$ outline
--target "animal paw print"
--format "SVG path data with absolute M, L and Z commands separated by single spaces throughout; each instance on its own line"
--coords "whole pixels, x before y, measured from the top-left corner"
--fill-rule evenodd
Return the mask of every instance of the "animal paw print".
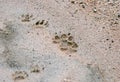
M 27 14 L 23 14 L 21 17 L 21 21 L 24 22 L 28 22 L 32 19 L 33 15 Z
M 37 28 L 46 27 L 48 26 L 48 21 L 42 20 L 40 20 L 38 21 L 33 25 Z
M 12 75 L 13 79 L 16 80 L 22 80 L 28 77 L 28 74 L 24 71 L 17 71 L 13 74 Z
M 69 33 L 68 34 L 64 34 L 58 35 L 56 32 L 55 35 L 53 39 L 52 38 L 53 42 L 53 43 L 58 44 L 59 44 L 60 50 L 64 51 L 69 50 L 71 52 L 77 52 L 78 44 L 74 41 L 74 37 Z
M 39 73 L 41 71 L 39 66 L 37 65 L 33 66 L 32 66 L 30 71 L 32 72 L 30 73 Z

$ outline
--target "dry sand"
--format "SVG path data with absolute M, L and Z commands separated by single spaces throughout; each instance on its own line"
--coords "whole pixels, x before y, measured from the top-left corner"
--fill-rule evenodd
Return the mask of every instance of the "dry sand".
M 120 0 L 0 0 L 0 82 L 120 82 Z M 64 40 L 59 37 L 63 34 L 68 34 L 69 32 L 74 39 L 74 41 L 78 47 L 74 48 L 77 51 L 72 51 L 73 47 L 67 46 L 65 42 L 69 40 L 62 41 Z M 57 41 L 58 43 L 52 42 L 57 39 L 52 39 L 58 35 Z

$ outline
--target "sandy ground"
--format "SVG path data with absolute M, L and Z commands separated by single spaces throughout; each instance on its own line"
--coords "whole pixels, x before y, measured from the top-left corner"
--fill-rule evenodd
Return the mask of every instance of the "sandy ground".
M 0 82 L 120 82 L 120 0 L 0 0 Z M 68 47 L 69 40 L 68 40 L 71 35 L 73 38 L 71 43 Z M 77 44 L 73 49 L 73 42 Z M 61 36 L 65 34 L 67 38 Z

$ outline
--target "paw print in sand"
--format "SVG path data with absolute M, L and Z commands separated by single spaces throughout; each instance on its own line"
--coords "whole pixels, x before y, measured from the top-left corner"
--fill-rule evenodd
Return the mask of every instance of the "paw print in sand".
M 71 52 L 77 52 L 78 44 L 74 41 L 74 37 L 69 33 L 68 34 L 64 34 L 58 35 L 56 32 L 55 35 L 53 39 L 52 38 L 53 42 L 53 43 L 58 44 L 60 48 L 60 50 L 65 51 L 67 50 Z
M 39 73 L 41 71 L 39 66 L 37 65 L 33 66 L 32 65 L 30 72 L 33 73 Z
M 24 71 L 16 71 L 13 75 L 12 73 L 13 80 L 23 80 L 28 77 L 28 74 Z
M 29 22 L 31 19 L 32 21 L 33 15 L 31 14 L 23 14 L 21 17 L 21 21 L 24 22 Z

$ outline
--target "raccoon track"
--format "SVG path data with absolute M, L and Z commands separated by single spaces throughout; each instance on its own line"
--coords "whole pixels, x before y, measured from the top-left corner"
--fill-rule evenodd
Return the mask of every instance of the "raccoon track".
M 33 15 L 31 14 L 23 14 L 21 17 L 21 21 L 24 22 L 30 22 L 30 21 L 33 17 Z
M 56 32 L 54 38 L 52 38 L 53 42 L 53 43 L 58 44 L 61 51 L 68 51 L 73 52 L 77 52 L 77 50 L 79 46 L 78 45 L 74 40 L 74 37 L 70 34 L 72 33 L 58 35 Z
M 27 72 L 23 71 L 16 71 L 13 75 L 12 73 L 13 80 L 22 80 L 27 78 L 28 76 Z

